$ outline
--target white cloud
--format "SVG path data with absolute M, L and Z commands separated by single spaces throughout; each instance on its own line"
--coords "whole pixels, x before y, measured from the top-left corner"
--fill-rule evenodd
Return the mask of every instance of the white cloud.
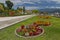
M 11 2 L 15 3 L 14 4 L 23 2 L 20 0 L 11 0 Z
M 20 0 L 9 0 L 12 1 L 14 3 L 23 2 Z M 0 0 L 0 3 L 5 3 L 6 0 Z
M 34 9 L 38 9 L 40 7 L 36 7 L 32 6 L 30 7 L 26 7 L 27 10 L 31 9 L 30 10 Z
M 26 2 L 31 1 L 29 0 L 21 0 L 19 1 Z
M 5 0 L 0 0 L 0 3 L 5 3 Z
M 53 6 L 49 7 L 48 6 L 44 8 L 55 8 L 59 9 L 60 7 Z
M 60 0 L 52 0 L 55 1 L 60 2 Z
M 60 2 L 60 0 L 51 0 L 57 2 L 58 5 Z
M 34 2 L 22 2 L 24 3 L 35 4 Z
M 21 1 L 30 2 L 39 2 L 41 0 L 23 0 Z
M 27 2 L 31 3 L 32 2 L 36 2 L 40 3 L 40 1 L 49 1 L 47 2 L 51 1 L 55 1 L 60 3 L 60 0 L 9 0 L 12 1 L 14 3 L 23 2 Z M 6 0 L 1 0 L 0 2 L 6 3 L 5 2 Z
M 20 2 L 39 2 L 41 0 L 9 0 L 15 3 Z M 6 0 L 1 0 L 0 2 L 5 3 Z
M 21 4 L 25 3 L 34 4 L 34 2 L 29 2 L 32 0 L 9 0 L 15 4 L 20 3 Z M 1 0 L 0 3 L 5 3 L 6 0 Z

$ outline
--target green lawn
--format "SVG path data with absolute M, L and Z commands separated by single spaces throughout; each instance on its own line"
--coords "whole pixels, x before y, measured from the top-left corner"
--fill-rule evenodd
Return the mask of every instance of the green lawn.
M 34 39 L 37 40 L 60 40 L 60 18 L 53 17 L 50 19 L 39 19 L 39 18 L 35 16 L 36 17 L 33 17 L 24 21 L 21 22 L 8 27 L 4 29 L 1 29 L 0 32 L 0 40 L 25 40 L 25 39 L 17 37 L 14 32 L 16 31 L 14 30 L 22 25 L 22 24 L 27 25 L 39 20 L 48 20 L 52 22 L 52 25 L 51 26 L 47 26 L 46 28 L 46 26 L 42 26 L 43 29 L 44 27 L 44 32 L 45 30 L 44 34 Z M 31 40 L 33 40 L 32 38 Z

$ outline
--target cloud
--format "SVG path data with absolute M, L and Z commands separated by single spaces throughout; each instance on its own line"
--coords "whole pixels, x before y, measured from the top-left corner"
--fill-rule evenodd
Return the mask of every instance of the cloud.
M 5 0 L 0 0 L 0 3 L 5 3 Z
M 27 10 L 38 9 L 40 8 L 38 7 L 32 6 L 30 7 L 26 7 Z
M 10 0 L 11 2 L 16 3 L 23 2 L 20 0 Z M 0 3 L 5 3 L 6 0 L 0 0 Z
M 60 2 L 60 0 L 51 0 L 54 1 Z
M 23 1 L 19 0 L 9 0 L 15 4 L 17 3 L 21 3 Z
M 24 1 L 27 2 L 39 2 L 41 0 L 22 0 L 24 3 Z
M 24 3 L 35 4 L 34 2 L 22 2 Z
M 60 3 L 60 0 L 9 0 L 12 1 L 14 4 L 19 3 L 32 3 L 36 2 L 41 3 L 41 1 L 48 1 L 46 2 L 54 1 L 58 3 Z M 0 2 L 5 3 L 6 0 L 1 0 Z
M 60 7 L 55 7 L 53 6 L 48 8 L 58 8 L 59 10 Z

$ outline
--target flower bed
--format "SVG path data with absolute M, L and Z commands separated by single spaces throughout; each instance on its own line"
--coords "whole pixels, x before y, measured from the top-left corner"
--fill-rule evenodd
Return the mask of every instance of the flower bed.
M 27 38 L 37 37 L 43 34 L 44 33 L 44 29 L 37 25 L 31 24 L 33 25 L 24 26 L 23 24 L 19 29 L 18 27 L 15 31 L 15 34 L 20 37 Z
M 35 23 L 39 25 L 40 26 L 47 26 L 51 25 L 51 22 L 49 21 L 36 21 Z
M 27 38 L 37 37 L 43 34 L 44 33 L 44 29 L 39 26 L 48 26 L 52 24 L 48 21 L 37 21 L 35 22 L 34 23 L 27 26 L 23 25 L 15 30 L 15 34 L 20 37 Z
M 50 19 L 52 17 L 50 16 L 37 16 L 40 18 Z

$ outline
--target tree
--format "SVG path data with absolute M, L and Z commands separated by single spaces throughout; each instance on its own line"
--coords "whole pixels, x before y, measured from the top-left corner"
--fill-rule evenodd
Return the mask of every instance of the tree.
M 32 13 L 39 13 L 39 10 L 32 10 Z
M 23 6 L 23 14 L 25 14 L 25 6 Z
M 11 9 L 13 5 L 14 4 L 10 1 L 8 0 L 5 2 L 9 10 L 10 9 Z
M 16 9 L 17 14 L 21 15 L 23 11 L 23 8 L 17 7 L 17 11 Z
M 17 11 L 18 10 L 22 11 L 24 9 L 17 7 Z
M 2 3 L 0 3 L 0 11 L 4 11 L 4 4 Z

